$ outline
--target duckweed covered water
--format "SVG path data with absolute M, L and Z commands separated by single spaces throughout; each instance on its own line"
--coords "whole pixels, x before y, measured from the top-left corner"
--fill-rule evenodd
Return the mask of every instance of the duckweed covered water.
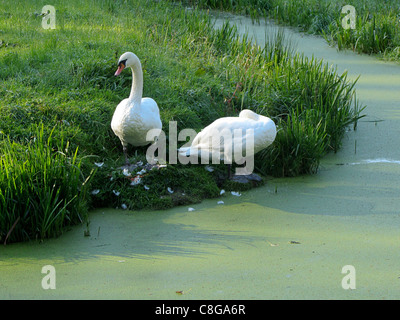
M 294 33 L 286 28 L 297 45 L 297 50 L 337 65 L 339 73 L 348 70 L 351 80 L 361 75 L 357 85 L 357 94 L 362 103 L 368 106 L 365 112 L 368 116 L 359 122 L 357 131 L 348 132 L 343 142 L 343 148 L 336 154 L 329 154 L 322 162 L 317 175 L 285 179 L 272 179 L 263 187 L 234 196 L 227 192 L 218 199 L 208 200 L 193 206 L 194 212 L 184 206 L 163 211 L 136 212 L 108 209 L 93 211 L 90 216 L 90 236 L 84 237 L 87 226 L 76 227 L 59 238 L 39 243 L 19 243 L 0 248 L 0 298 L 62 299 L 66 298 L 83 299 L 118 299 L 400 299 L 399 251 L 400 200 L 399 195 L 400 166 L 383 161 L 370 163 L 367 159 L 388 159 L 400 162 L 399 142 L 400 120 L 400 66 L 328 47 L 323 39 Z M 262 24 L 253 26 L 250 19 L 230 16 L 242 32 L 246 31 L 261 44 L 267 31 L 274 30 Z M 49 264 L 56 268 L 56 290 L 42 290 L 42 267 Z M 344 290 L 341 285 L 344 275 L 341 271 L 345 265 L 353 265 L 356 271 L 356 289 Z M 363 163 L 363 165 L 341 165 L 348 163 Z

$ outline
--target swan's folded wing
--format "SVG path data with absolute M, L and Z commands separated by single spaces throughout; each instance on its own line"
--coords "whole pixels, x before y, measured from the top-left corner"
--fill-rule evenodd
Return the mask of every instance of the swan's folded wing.
M 251 156 L 266 147 L 274 141 L 276 134 L 275 124 L 268 117 L 268 121 L 261 121 L 246 117 L 227 117 L 218 119 L 198 133 L 194 139 L 190 148 L 182 149 L 182 153 L 187 155 L 192 154 L 208 153 L 226 160 L 242 156 Z
M 141 106 L 150 113 L 154 113 L 158 115 L 160 114 L 159 108 L 155 100 L 151 98 L 145 97 L 146 98 L 142 98 L 141 102 Z

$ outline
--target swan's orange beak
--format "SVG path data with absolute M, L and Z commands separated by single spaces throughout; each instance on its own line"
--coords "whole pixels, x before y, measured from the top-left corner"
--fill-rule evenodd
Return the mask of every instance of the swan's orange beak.
M 116 72 L 115 71 L 115 76 L 118 76 L 122 71 L 125 67 L 126 66 L 122 63 L 121 62 L 118 66 L 118 68 Z

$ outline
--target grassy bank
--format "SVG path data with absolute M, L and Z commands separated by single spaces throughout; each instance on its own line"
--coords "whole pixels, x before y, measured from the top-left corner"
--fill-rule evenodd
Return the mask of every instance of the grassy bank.
M 212 173 L 200 165 L 169 165 L 150 169 L 145 162 L 145 147 L 130 151 L 132 163 L 137 163 L 136 171 L 127 173 L 120 168 L 124 162 L 121 144 L 110 128 L 111 118 L 117 104 L 129 95 L 132 78 L 129 71 L 117 78 L 113 76 L 119 55 L 126 51 L 134 51 L 141 60 L 144 72 L 144 96 L 155 98 L 160 108 L 163 128 L 168 136 L 169 121 L 176 121 L 179 129 L 192 128 L 197 131 L 221 116 L 238 115 L 241 109 L 248 108 L 273 118 L 279 129 L 275 143 L 256 156 L 256 170 L 263 175 L 292 176 L 316 172 L 322 156 L 331 150 L 336 151 L 347 126 L 356 123 L 361 110 L 355 99 L 354 85 L 321 62 L 291 55 L 290 44 L 280 33 L 271 38 L 265 48 L 256 47 L 240 39 L 234 27 L 227 25 L 216 32 L 207 13 L 160 1 L 127 1 L 93 0 L 53 1 L 57 17 L 55 30 L 46 30 L 41 27 L 41 8 L 48 3 L 44 1 L 24 0 L 17 3 L 1 1 L 0 37 L 2 44 L 0 48 L 0 172 L 0 240 L 7 243 L 36 238 L 40 239 L 60 234 L 66 227 L 86 220 L 89 208 L 104 206 L 134 209 L 159 209 L 201 201 L 201 199 L 218 196 L 221 188 L 240 188 L 223 180 L 226 168 L 222 165 L 214 166 Z
M 237 13 L 250 15 L 256 20 L 264 16 L 272 18 L 277 22 L 297 27 L 303 31 L 324 36 L 327 41 L 341 49 L 350 49 L 359 53 L 376 54 L 386 59 L 400 61 L 400 7 L 397 0 L 390 0 L 386 1 L 372 0 L 335 1 L 329 0 L 296 0 L 292 1 L 280 0 L 240 0 L 226 1 L 204 0 L 186 1 L 204 8 L 227 10 Z M 342 13 L 342 8 L 347 5 L 351 5 L 356 9 L 355 29 L 343 29 L 342 21 L 348 13 Z

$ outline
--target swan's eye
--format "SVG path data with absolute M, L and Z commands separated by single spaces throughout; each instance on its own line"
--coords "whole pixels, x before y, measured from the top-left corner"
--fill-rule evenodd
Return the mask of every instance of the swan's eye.
M 126 63 L 127 59 L 120 61 L 118 65 L 119 68 L 121 65 L 123 65 L 124 69 L 126 67 Z

